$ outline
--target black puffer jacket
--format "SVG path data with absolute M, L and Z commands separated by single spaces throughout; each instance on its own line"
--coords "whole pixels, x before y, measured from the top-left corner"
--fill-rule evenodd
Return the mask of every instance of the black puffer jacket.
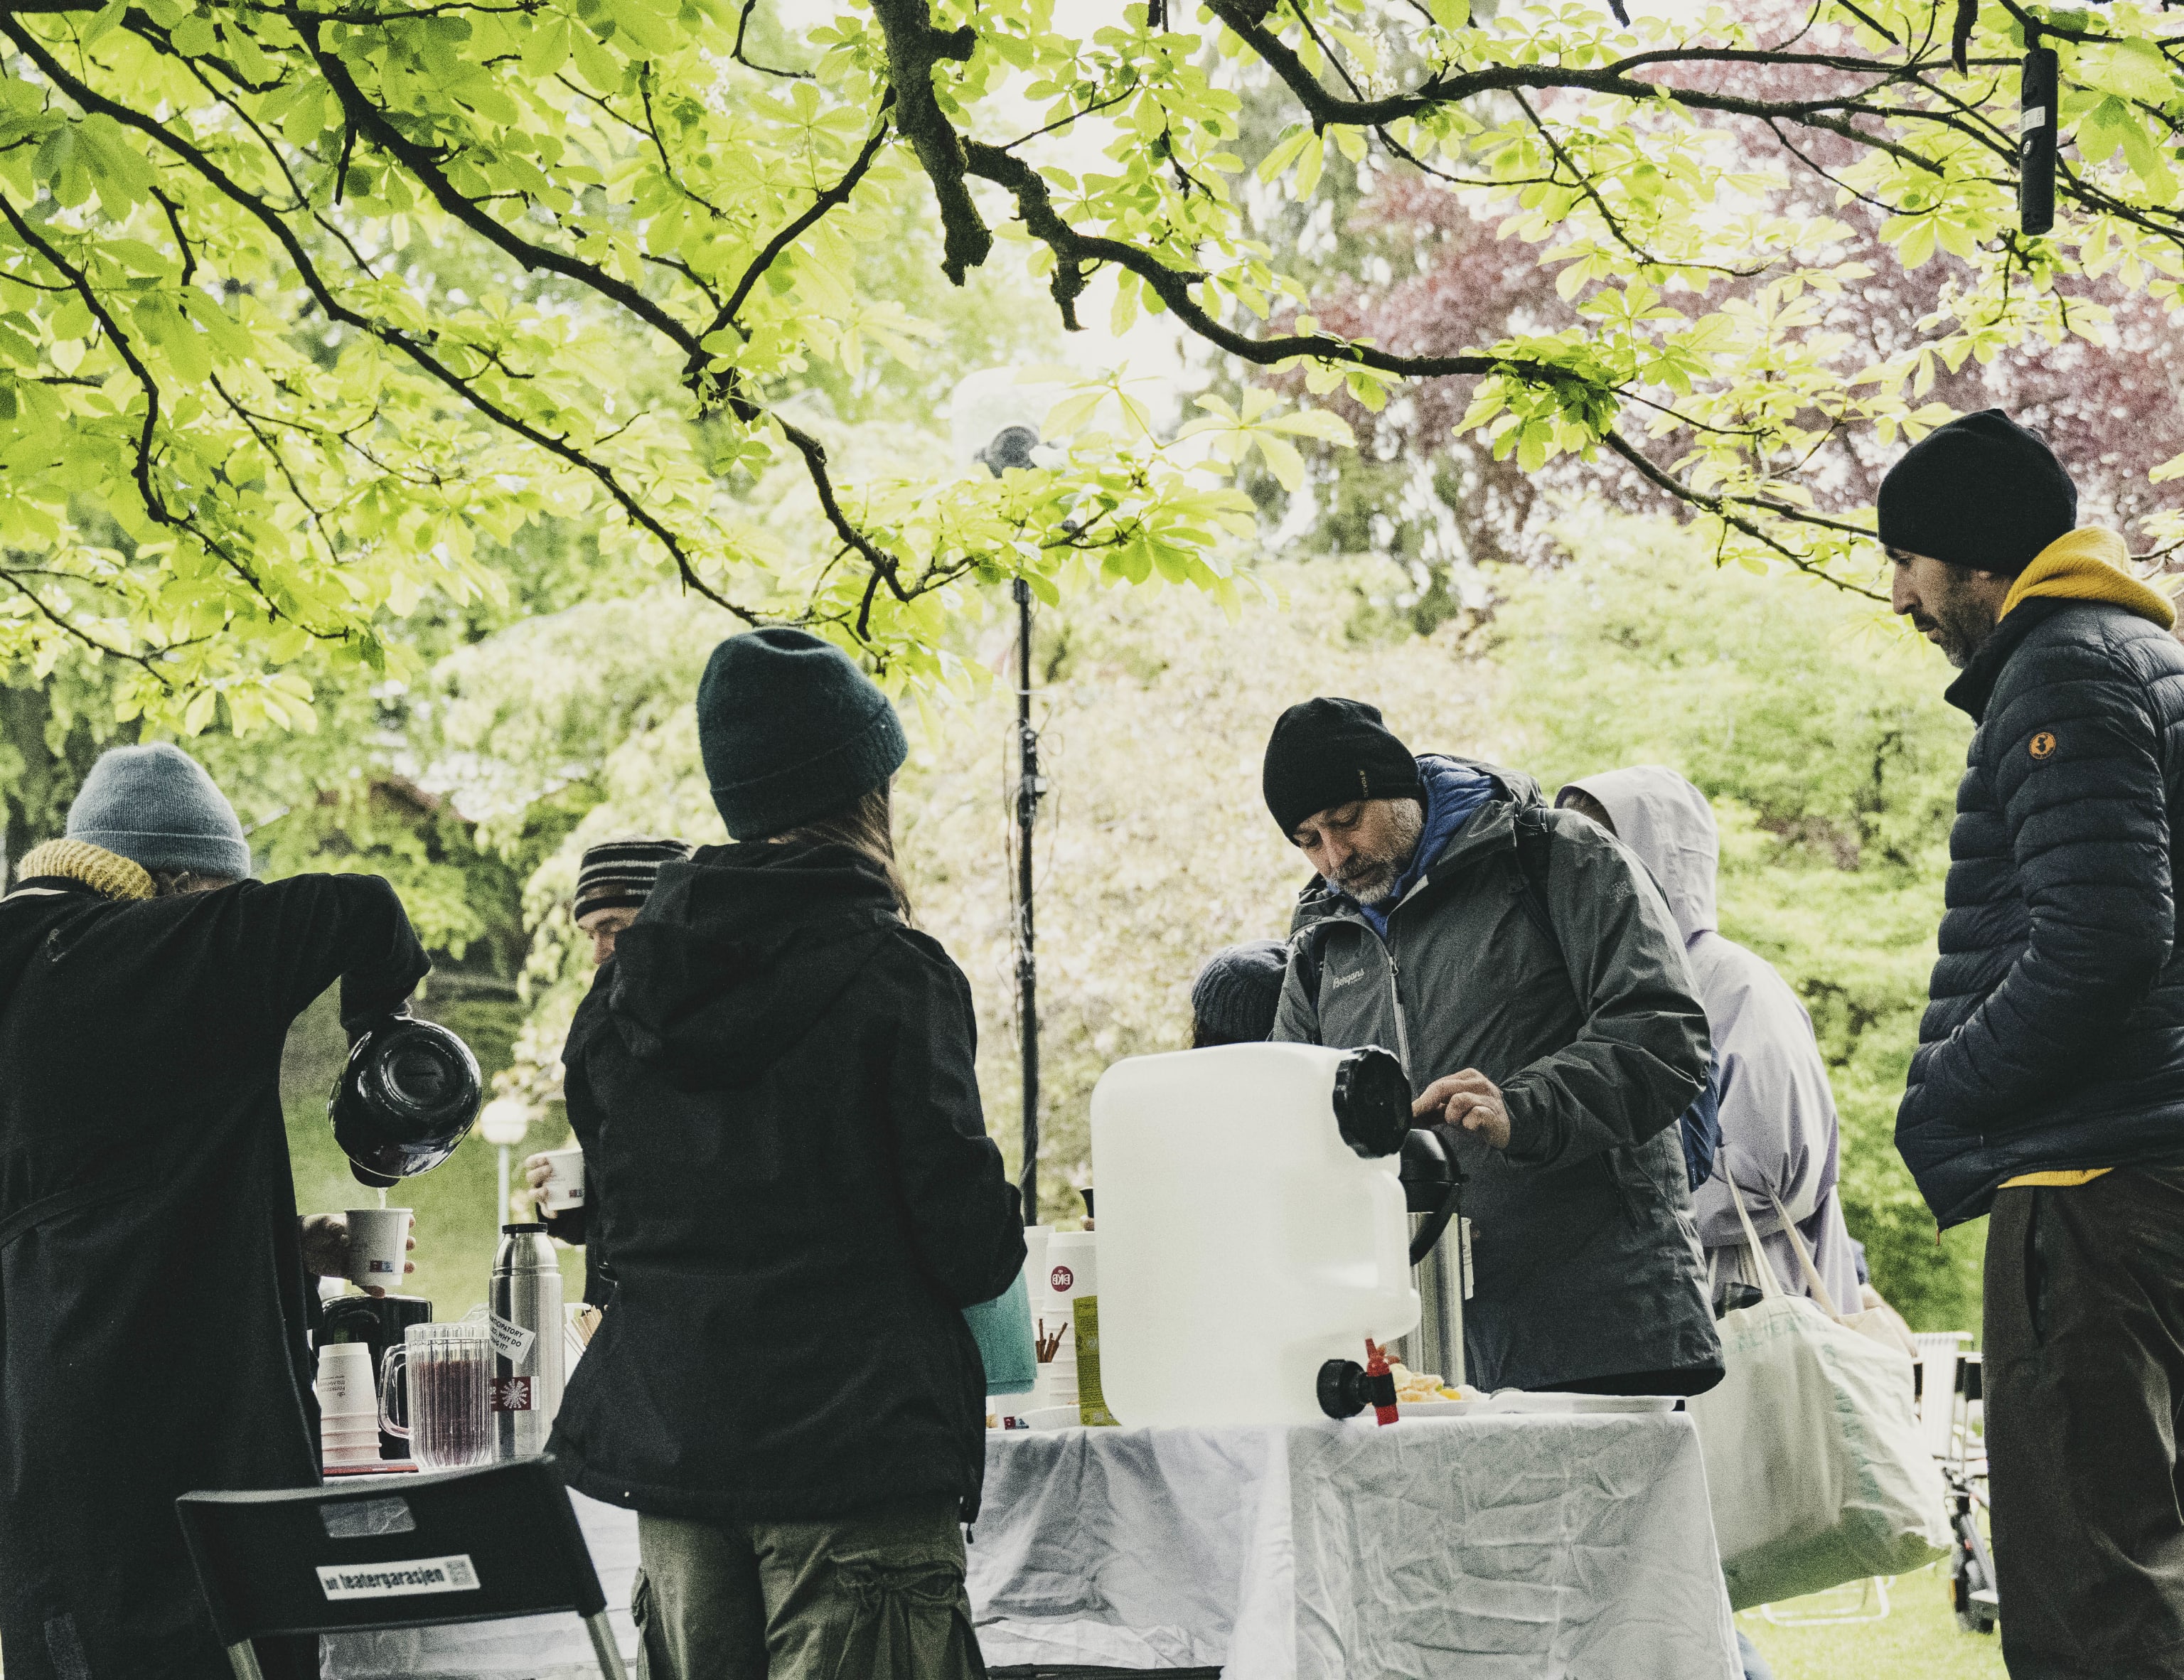
M 1897 1144 L 1938 1221 L 1946 1227 L 1985 1214 L 1999 1184 L 2027 1171 L 2132 1165 L 2184 1156 L 2184 966 L 2176 946 L 2178 818 L 2184 810 L 2184 650 L 2164 628 L 2129 608 L 2100 600 L 2031 598 L 2014 607 L 1947 695 L 1978 723 L 1958 795 L 1938 961 L 1897 1129 Z
M 983 1128 L 974 1072 L 974 1019 L 968 984 L 937 942 L 901 924 L 879 867 L 844 846 L 756 844 L 703 849 L 688 862 L 667 865 L 639 918 L 618 938 L 605 1013 L 568 1053 L 570 1119 L 599 1180 L 588 1220 L 610 1241 L 618 1287 L 571 1382 L 550 1443 L 573 1484 L 591 1496 L 655 1515 L 729 1520 L 819 1519 L 921 1494 L 956 1493 L 973 1510 L 983 1478 L 984 1371 L 961 1309 L 1007 1289 L 1026 1258 L 1017 1194 Z

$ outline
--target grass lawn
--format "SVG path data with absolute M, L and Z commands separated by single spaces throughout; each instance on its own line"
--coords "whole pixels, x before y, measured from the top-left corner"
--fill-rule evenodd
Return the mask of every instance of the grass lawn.
M 1942 1564 L 1897 1579 L 1889 1589 L 1890 1613 L 1881 1620 L 1825 1626 L 1785 1627 L 1769 1622 L 1758 1610 L 1740 1614 L 1736 1622 L 1769 1660 L 1778 1680 L 2006 1680 L 1997 1635 L 1975 1635 L 1958 1631 L 1948 1602 L 1948 1579 Z M 1798 1616 L 1852 1611 L 1859 1592 L 1852 1587 L 1772 1607 L 1777 1616 Z

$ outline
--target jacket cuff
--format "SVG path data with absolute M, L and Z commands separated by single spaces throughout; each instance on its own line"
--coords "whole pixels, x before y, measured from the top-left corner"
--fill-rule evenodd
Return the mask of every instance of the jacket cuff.
M 1546 1117 L 1539 1112 L 1537 1104 L 1526 1100 L 1529 1093 L 1504 1086 L 1502 1097 L 1510 1127 L 1509 1142 L 1502 1153 L 1506 1159 L 1519 1164 L 1540 1164 L 1551 1158 L 1553 1153 L 1552 1131 Z

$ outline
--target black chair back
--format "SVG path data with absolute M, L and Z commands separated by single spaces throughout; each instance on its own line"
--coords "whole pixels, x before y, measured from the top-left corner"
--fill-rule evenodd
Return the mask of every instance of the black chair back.
M 367 1485 L 272 1491 L 189 1493 L 177 1501 L 178 1513 L 205 1600 L 237 1675 L 254 1680 L 259 1672 L 249 1643 L 257 1638 L 439 1626 L 565 1611 L 585 1617 L 604 1675 L 623 1680 L 622 1666 L 606 1626 L 604 1598 L 566 1487 L 548 1460 L 534 1458 L 469 1470 L 372 1479 Z

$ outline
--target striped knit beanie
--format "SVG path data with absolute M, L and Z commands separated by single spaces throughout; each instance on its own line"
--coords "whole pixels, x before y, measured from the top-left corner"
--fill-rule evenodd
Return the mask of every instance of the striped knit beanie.
M 642 907 L 651 893 L 663 864 L 688 859 L 694 850 L 688 842 L 674 838 L 633 837 L 599 843 L 585 851 L 580 867 L 574 911 L 577 920 L 603 910 Z

